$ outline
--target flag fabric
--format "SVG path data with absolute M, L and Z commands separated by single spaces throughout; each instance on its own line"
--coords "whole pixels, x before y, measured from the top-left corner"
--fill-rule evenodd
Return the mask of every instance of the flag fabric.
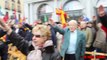
M 18 24 L 19 22 L 19 21 L 16 15 L 16 10 L 15 8 L 13 14 L 14 16 L 15 24 Z
M 4 36 L 0 38 L 3 42 L 6 42 L 6 35 L 4 35 Z
M 3 21 L 6 22 L 7 22 L 9 18 L 8 14 L 7 12 L 3 18 Z
M 18 24 L 19 22 L 19 21 L 16 17 L 15 19 L 15 24 Z
M 61 9 L 56 8 L 56 13 L 59 17 L 60 15 L 61 22 L 64 28 L 67 24 L 65 19 L 67 16 L 67 14 Z

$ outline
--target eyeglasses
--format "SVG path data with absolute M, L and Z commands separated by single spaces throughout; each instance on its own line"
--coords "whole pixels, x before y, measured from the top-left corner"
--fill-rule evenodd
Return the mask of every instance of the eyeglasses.
M 32 35 L 34 36 L 38 38 L 40 38 L 44 36 L 42 35 Z

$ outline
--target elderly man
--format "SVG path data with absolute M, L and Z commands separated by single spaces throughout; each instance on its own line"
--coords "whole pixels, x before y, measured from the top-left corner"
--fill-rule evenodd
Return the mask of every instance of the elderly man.
M 54 26 L 54 28 L 55 30 L 63 35 L 64 35 L 64 40 L 61 48 L 61 52 L 60 53 L 63 58 L 64 56 L 64 60 L 85 60 L 83 58 L 85 50 L 85 34 L 79 30 L 77 29 L 77 25 L 78 25 L 76 20 L 71 20 L 68 24 L 69 26 L 64 29 L 62 29 L 52 23 Z

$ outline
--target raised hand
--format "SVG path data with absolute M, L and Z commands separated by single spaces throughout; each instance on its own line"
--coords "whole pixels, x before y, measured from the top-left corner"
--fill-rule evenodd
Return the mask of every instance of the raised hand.
M 11 34 L 12 30 L 7 24 L 2 21 L 4 20 L 0 18 L 0 25 L 4 31 L 6 31 L 8 35 Z
M 97 16 L 93 16 L 92 18 L 94 22 L 95 21 L 97 20 Z
M 50 23 L 53 27 L 55 24 L 55 22 L 51 19 L 49 19 L 49 25 Z
M 101 4 L 100 6 L 97 10 L 99 16 L 101 17 L 105 15 L 105 11 L 103 6 Z

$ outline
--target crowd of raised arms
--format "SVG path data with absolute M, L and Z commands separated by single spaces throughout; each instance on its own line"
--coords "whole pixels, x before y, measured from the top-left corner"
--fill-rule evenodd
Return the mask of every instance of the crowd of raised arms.
M 5 24 L 2 18 L 0 18 L 0 60 L 92 60 L 88 58 L 84 58 L 84 56 L 92 56 L 84 53 L 87 52 L 85 51 L 92 52 L 96 50 L 96 52 L 105 53 L 107 53 L 107 19 L 107 15 L 103 6 L 100 6 L 97 10 L 97 12 L 98 16 L 93 16 L 93 18 L 91 21 L 87 21 L 83 19 L 83 17 L 78 18 L 78 20 L 69 20 L 65 26 L 59 22 L 54 22 L 54 20 L 50 18 L 47 22 L 42 23 L 42 21 L 38 19 L 36 23 L 31 25 L 27 23 L 22 23 L 14 24 L 14 21 L 12 20 L 8 20 Z M 104 60 L 107 58 L 100 58 L 100 60 Z

